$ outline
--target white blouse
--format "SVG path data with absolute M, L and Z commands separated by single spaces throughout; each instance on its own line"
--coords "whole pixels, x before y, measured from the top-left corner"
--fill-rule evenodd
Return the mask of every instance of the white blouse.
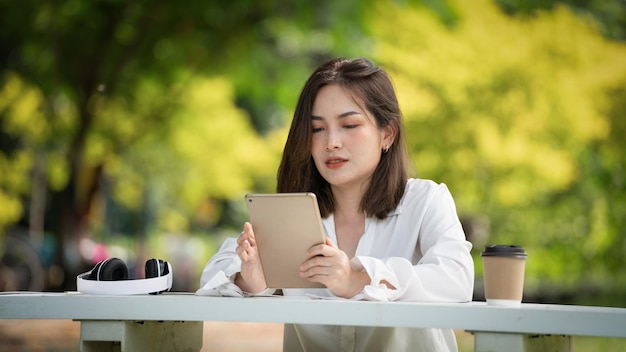
M 474 279 L 474 265 L 470 254 L 471 244 L 466 239 L 458 217 L 453 199 L 445 184 L 437 184 L 430 180 L 410 179 L 400 204 L 386 219 L 367 218 L 364 233 L 360 239 L 351 265 L 353 269 L 367 271 L 372 281 L 354 299 L 389 301 L 440 302 L 466 302 L 472 299 Z M 457 351 L 457 345 L 453 331 L 448 329 L 426 329 L 285 324 L 284 351 Z M 230 238 L 208 262 L 201 277 L 201 287 L 211 286 L 219 275 L 229 278 L 231 287 L 233 277 L 240 269 L 241 263 L 235 251 L 236 241 Z M 284 289 L 282 294 L 292 296 L 309 294 L 333 297 L 327 289 Z M 334 219 L 332 215 L 322 221 L 327 235 L 336 245 L 337 241 L 334 224 Z M 388 281 L 395 289 L 389 289 L 381 281 Z M 223 295 L 229 295 L 229 290 L 216 290 Z

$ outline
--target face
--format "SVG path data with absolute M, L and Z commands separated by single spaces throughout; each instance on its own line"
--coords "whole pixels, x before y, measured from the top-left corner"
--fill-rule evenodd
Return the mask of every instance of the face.
M 335 85 L 327 85 L 320 90 L 314 102 L 312 112 L 312 155 L 316 166 L 323 178 L 335 188 L 358 187 L 361 191 L 365 190 L 380 160 L 383 149 L 390 147 L 393 140 L 393 134 L 390 128 L 381 129 L 376 126 L 374 118 L 370 113 L 359 106 L 350 92 L 341 86 Z

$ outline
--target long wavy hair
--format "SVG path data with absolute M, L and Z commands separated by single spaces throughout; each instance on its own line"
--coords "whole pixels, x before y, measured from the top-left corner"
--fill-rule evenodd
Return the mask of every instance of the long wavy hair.
M 386 72 L 365 58 L 348 59 L 344 58 L 337 58 L 324 63 L 314 71 L 305 84 L 299 98 L 284 149 L 277 177 L 277 193 L 298 192 L 312 192 L 316 194 L 322 217 L 328 217 L 334 210 L 334 199 L 330 185 L 321 175 L 315 165 L 311 154 L 312 136 L 312 107 L 318 93 L 322 87 L 331 84 L 340 85 L 349 91 L 374 116 L 376 125 L 380 129 L 390 126 L 395 132 L 395 138 L 387 152 L 381 151 L 381 159 L 373 174 L 372 180 L 361 201 L 360 210 L 367 215 L 383 219 L 396 208 L 404 193 L 408 176 L 408 160 L 401 112 L 392 83 Z

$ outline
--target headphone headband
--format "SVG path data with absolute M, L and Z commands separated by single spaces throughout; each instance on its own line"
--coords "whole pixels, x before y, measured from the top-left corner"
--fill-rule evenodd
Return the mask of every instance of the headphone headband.
M 102 295 L 130 295 L 154 293 L 158 292 L 167 291 L 171 289 L 173 281 L 171 264 L 168 262 L 168 272 L 166 275 L 153 278 L 130 280 L 104 281 L 88 280 L 89 272 L 84 273 L 77 276 L 77 291 L 85 294 Z

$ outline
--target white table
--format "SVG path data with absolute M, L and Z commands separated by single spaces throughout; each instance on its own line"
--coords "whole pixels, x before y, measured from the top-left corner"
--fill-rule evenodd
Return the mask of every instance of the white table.
M 455 303 L 428 303 L 378 302 L 279 297 L 236 298 L 224 297 L 203 297 L 190 294 L 177 294 L 126 296 L 99 296 L 70 293 L 0 293 L 0 319 L 73 319 L 81 322 L 81 351 L 92 351 L 110 349 L 111 340 L 121 345 L 121 350 L 137 350 L 138 346 L 151 350 L 199 350 L 202 345 L 202 321 L 295 323 L 370 326 L 461 329 L 475 333 L 475 351 L 538 351 L 542 350 L 567 351 L 571 349 L 571 335 L 626 338 L 626 308 L 531 304 L 523 304 L 518 308 L 488 306 L 483 302 Z

